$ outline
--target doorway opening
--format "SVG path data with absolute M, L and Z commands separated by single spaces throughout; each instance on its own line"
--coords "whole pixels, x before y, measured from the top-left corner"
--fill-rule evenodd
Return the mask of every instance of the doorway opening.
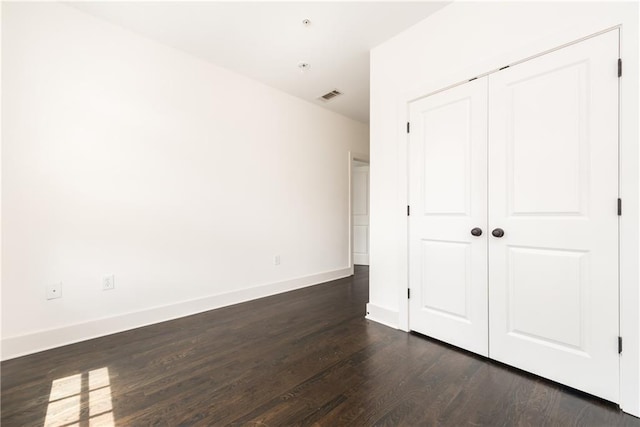
M 369 160 L 368 156 L 350 153 L 349 158 L 350 197 L 349 210 L 349 232 L 350 236 L 349 240 L 350 266 L 359 265 L 369 266 L 369 237 L 370 233 L 369 228 L 369 200 L 370 186 L 369 182 L 370 170 Z

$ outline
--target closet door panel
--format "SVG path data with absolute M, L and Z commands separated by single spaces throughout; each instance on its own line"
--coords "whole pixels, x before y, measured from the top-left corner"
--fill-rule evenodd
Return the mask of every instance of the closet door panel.
M 612 401 L 618 401 L 618 222 L 617 209 L 618 187 L 618 137 L 617 128 L 618 90 L 617 64 L 618 52 L 618 31 L 613 31 L 541 56 L 493 74 L 489 79 L 489 228 L 504 230 L 504 237 L 489 236 L 489 255 L 490 357 Z
M 409 218 L 410 288 L 410 326 L 413 330 L 485 356 L 488 354 L 487 281 L 486 189 L 487 81 L 483 78 L 411 103 L 410 108 L 411 131 L 409 139 L 409 178 L 411 214 Z M 470 233 L 473 228 L 482 229 L 482 234 L 476 237 Z

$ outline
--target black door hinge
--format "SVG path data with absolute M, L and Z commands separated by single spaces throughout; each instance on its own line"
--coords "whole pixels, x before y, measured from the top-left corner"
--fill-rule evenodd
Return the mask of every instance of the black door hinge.
M 618 337 L 618 352 L 619 354 L 622 353 L 622 337 Z
M 617 212 L 618 216 L 621 216 L 622 214 L 622 202 L 621 198 L 618 198 L 617 205 Z
M 407 298 L 410 299 L 410 288 L 408 288 L 407 291 Z
M 410 216 L 410 207 L 411 206 L 407 205 L 407 216 Z
M 620 57 L 618 60 L 618 77 L 621 77 L 622 75 L 622 60 Z
M 410 133 L 410 122 L 407 122 L 406 127 L 406 132 L 409 133 Z

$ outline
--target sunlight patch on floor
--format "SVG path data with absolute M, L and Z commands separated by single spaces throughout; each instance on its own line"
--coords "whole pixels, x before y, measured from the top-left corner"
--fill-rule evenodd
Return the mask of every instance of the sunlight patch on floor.
M 98 369 L 54 380 L 52 383 L 44 427 L 78 427 L 82 424 L 92 427 L 115 427 L 114 421 L 110 380 L 108 367 Z

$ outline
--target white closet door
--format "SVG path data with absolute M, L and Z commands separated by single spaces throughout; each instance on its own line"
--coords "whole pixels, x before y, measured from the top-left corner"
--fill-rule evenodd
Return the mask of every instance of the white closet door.
M 369 265 L 369 166 L 357 166 L 353 168 L 352 177 L 352 207 L 353 257 L 353 263 L 357 265 Z
M 618 401 L 618 223 L 617 208 L 618 186 L 618 79 L 617 75 L 618 31 L 612 31 L 525 62 L 491 75 L 489 81 L 489 229 L 504 229 L 504 237 L 493 237 L 489 231 L 489 265 L 490 357 L 614 402 Z
M 411 213 L 409 219 L 409 247 L 410 323 L 410 329 L 485 356 L 488 352 L 487 283 L 487 193 L 486 146 L 487 124 L 487 78 L 482 78 L 411 103 L 410 107 L 409 180 Z M 475 228 L 482 229 L 482 236 L 473 236 L 470 231 Z

